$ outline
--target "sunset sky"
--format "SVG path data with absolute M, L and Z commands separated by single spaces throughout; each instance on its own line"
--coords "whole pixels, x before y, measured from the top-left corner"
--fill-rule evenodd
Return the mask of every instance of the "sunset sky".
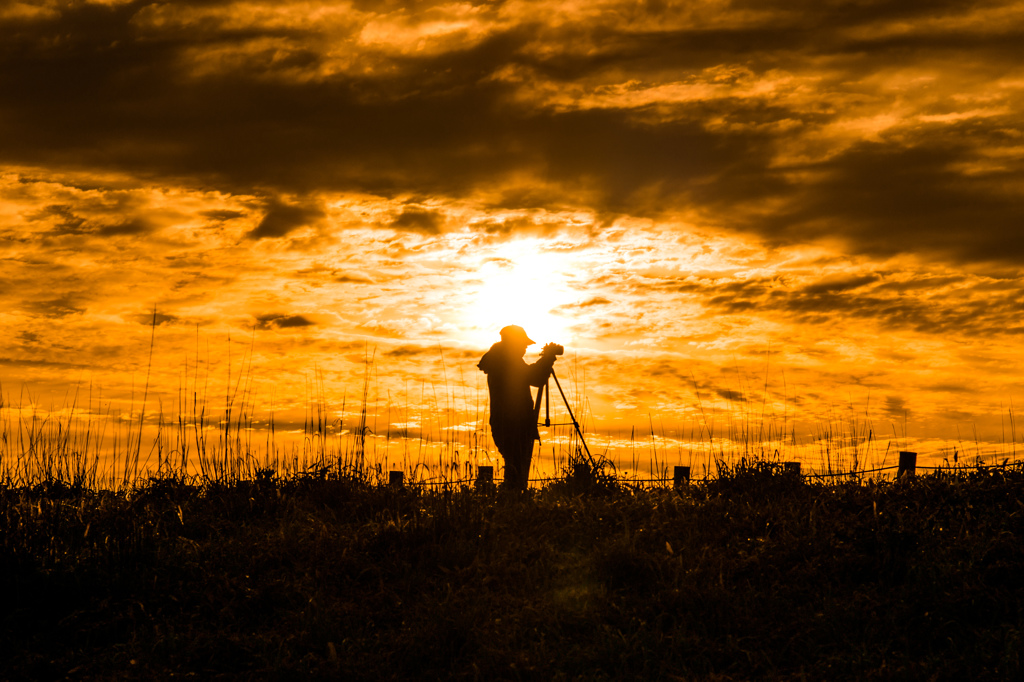
M 960 441 L 1008 442 L 1017 429 L 1009 414 L 1024 402 L 1024 2 L 861 1 L 316 2 L 13 0 L 0 5 L 0 381 L 7 404 L 57 406 L 76 384 L 117 403 L 141 391 L 149 368 L 151 409 L 171 410 L 184 376 L 207 367 L 213 394 L 249 353 L 257 400 L 299 418 L 318 370 L 330 403 L 360 395 L 368 356 L 380 405 L 423 401 L 432 391 L 457 393 L 469 417 L 485 378 L 474 365 L 505 324 L 521 324 L 535 340 L 566 345 L 558 373 L 589 401 L 588 419 L 598 431 L 642 429 L 678 437 L 704 421 L 776 420 L 805 443 L 827 424 L 862 419 L 881 437 L 934 454 Z

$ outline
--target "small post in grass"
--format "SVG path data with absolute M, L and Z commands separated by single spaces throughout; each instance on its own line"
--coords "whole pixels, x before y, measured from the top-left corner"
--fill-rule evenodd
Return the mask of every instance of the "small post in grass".
M 691 468 L 688 466 L 675 466 L 674 468 L 673 485 L 674 489 L 679 489 L 689 484 Z
M 792 474 L 796 476 L 801 476 L 801 463 L 797 461 L 787 461 L 783 463 L 783 469 L 784 473 L 788 474 Z
M 899 463 L 897 475 L 897 479 L 903 478 L 905 476 L 914 476 L 916 473 L 916 464 L 917 452 L 901 451 L 899 453 Z
M 480 465 L 478 469 L 477 477 L 475 483 L 475 487 L 478 489 L 490 489 L 493 485 L 493 466 L 489 465 Z
M 393 488 L 402 488 L 404 484 L 404 472 L 393 470 L 389 472 L 389 486 Z

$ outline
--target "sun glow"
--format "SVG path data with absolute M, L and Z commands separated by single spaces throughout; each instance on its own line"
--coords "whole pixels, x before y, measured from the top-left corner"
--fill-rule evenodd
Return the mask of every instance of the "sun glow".
M 481 283 L 478 290 L 474 292 L 467 313 L 475 342 L 484 347 L 498 340 L 498 331 L 508 324 L 519 324 L 538 345 L 530 348 L 528 355 L 547 342 L 571 343 L 569 331 L 572 322 L 570 305 L 579 297 L 569 287 L 565 273 L 566 263 L 562 256 L 538 252 L 538 244 L 533 240 L 522 240 L 505 245 L 499 253 L 483 262 L 478 273 Z

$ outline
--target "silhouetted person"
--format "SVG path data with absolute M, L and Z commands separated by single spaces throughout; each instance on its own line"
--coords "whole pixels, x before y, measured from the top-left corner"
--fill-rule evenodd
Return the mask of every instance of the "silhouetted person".
M 487 376 L 490 399 L 490 423 L 493 439 L 505 462 L 504 487 L 522 490 L 527 488 L 534 441 L 540 440 L 530 386 L 540 387 L 546 383 L 555 359 L 555 354 L 544 353 L 538 361 L 528 365 L 523 359 L 527 347 L 535 342 L 528 337 L 522 327 L 511 325 L 500 330 L 501 341 L 494 344 L 477 365 Z

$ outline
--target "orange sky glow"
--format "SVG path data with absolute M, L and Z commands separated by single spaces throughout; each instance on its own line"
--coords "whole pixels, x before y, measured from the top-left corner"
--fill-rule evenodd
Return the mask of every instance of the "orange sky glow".
M 315 401 L 325 404 L 333 434 L 353 433 L 365 395 L 371 434 L 382 451 L 402 456 L 457 431 L 482 462 L 497 455 L 486 439 L 486 383 L 475 364 L 506 324 L 521 324 L 535 340 L 567 347 L 556 368 L 598 451 L 615 455 L 623 468 L 650 468 L 649 456 L 699 467 L 706 443 L 763 447 L 820 467 L 829 437 L 877 460 L 914 448 L 932 465 L 957 452 L 1013 454 L 1024 438 L 1014 419 L 1024 391 L 1020 361 L 1024 328 L 1024 2 L 861 2 L 416 2 L 25 0 L 0 6 L 0 416 L 14 424 L 30 415 L 65 414 L 76 391 L 85 416 L 138 415 L 144 392 L 149 430 L 180 412 L 181 397 L 203 393 L 216 411 L 241 376 L 255 428 L 299 432 Z

